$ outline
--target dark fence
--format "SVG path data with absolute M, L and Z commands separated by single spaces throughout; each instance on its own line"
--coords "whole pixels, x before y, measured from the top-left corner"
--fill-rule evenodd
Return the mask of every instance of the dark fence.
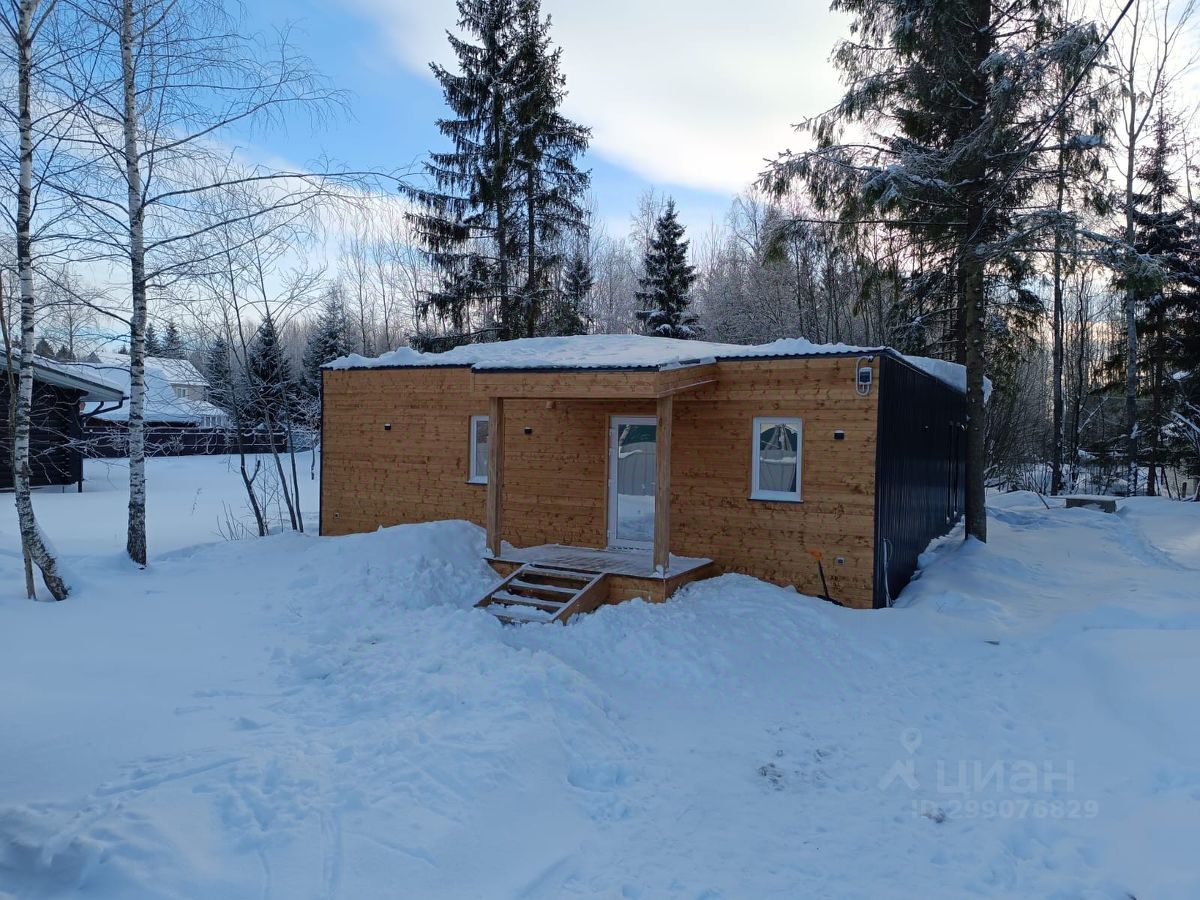
M 240 442 L 235 430 L 220 428 L 189 428 L 153 426 L 145 428 L 145 455 L 152 457 L 196 455 L 222 455 L 243 452 L 252 454 L 288 451 L 288 434 L 284 431 L 269 432 L 262 430 L 242 432 Z M 107 459 L 128 457 L 128 435 L 124 428 L 84 427 L 81 445 L 82 453 L 89 458 Z M 299 451 L 311 449 L 316 444 L 316 432 L 304 430 L 293 430 L 291 436 L 294 449 Z

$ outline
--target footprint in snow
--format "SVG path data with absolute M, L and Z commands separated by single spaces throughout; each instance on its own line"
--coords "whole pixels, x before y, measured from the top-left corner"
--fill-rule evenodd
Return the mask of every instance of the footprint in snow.
M 784 789 L 786 785 L 786 777 L 785 772 L 773 763 L 769 763 L 760 767 L 757 771 L 759 775 L 767 780 L 767 781 L 774 790 L 780 791 Z

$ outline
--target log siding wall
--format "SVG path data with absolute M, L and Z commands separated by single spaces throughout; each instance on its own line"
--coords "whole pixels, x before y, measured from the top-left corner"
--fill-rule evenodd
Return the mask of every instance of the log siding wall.
M 31 481 L 33 486 L 62 486 L 82 483 L 82 432 L 79 409 L 82 392 L 47 384 L 35 379 L 31 413 Z M 13 489 L 12 457 L 9 436 L 9 382 L 6 374 L 0 377 L 0 491 Z
M 856 357 L 721 361 L 718 383 L 675 396 L 671 486 L 671 552 L 712 558 L 723 570 L 741 572 L 817 595 L 822 587 L 810 549 L 822 552 L 832 597 L 851 606 L 872 606 L 877 390 L 864 399 L 855 393 Z M 487 414 L 487 396 L 473 393 L 471 372 L 464 368 L 329 370 L 324 375 L 324 417 L 321 533 L 340 534 L 373 530 L 379 526 L 451 518 L 484 522 L 486 487 L 469 483 L 469 416 Z M 655 415 L 654 400 L 505 400 L 505 457 L 502 537 L 518 547 L 552 542 L 602 548 L 607 542 L 608 419 L 614 415 Z M 752 421 L 757 416 L 795 416 L 803 419 L 802 503 L 751 500 Z M 844 440 L 834 441 L 835 430 L 844 431 Z

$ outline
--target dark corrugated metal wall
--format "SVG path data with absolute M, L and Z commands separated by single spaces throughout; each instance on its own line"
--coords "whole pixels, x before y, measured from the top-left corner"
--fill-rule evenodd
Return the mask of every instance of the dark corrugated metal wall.
M 964 498 L 966 397 L 934 378 L 887 354 L 881 360 L 876 476 L 874 605 L 885 607 L 911 579 L 919 555 L 933 538 L 946 534 L 962 514 Z

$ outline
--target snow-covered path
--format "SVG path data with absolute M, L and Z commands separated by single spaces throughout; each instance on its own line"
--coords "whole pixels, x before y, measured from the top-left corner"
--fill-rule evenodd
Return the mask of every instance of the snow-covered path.
M 894 611 L 852 612 L 736 575 L 697 584 L 668 604 L 626 603 L 561 627 L 506 628 L 468 605 L 490 583 L 478 528 L 447 522 L 335 539 L 289 536 L 217 544 L 213 522 L 236 497 L 237 481 L 213 460 L 152 460 L 151 483 L 162 514 L 163 551 L 144 573 L 120 560 L 120 494 L 39 495 L 39 510 L 83 588 L 64 605 L 23 602 L 10 516 L 0 520 L 0 714 L 0 896 L 143 898 L 995 897 L 1192 898 L 1200 895 L 1194 836 L 1200 833 L 1200 715 L 1193 691 L 1200 673 L 1200 507 L 1163 501 L 1131 500 L 1120 515 L 1045 508 L 1030 494 L 996 498 L 988 546 L 944 543 Z

